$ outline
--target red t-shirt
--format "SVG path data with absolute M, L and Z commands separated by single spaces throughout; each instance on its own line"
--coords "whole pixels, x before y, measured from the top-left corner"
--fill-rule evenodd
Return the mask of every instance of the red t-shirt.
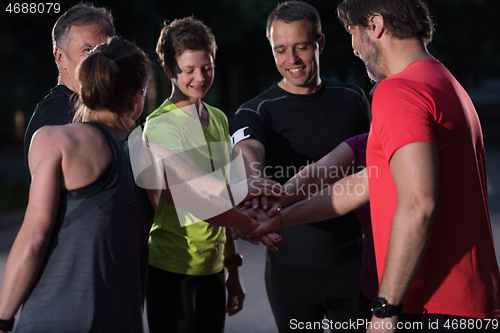
M 405 313 L 422 314 L 428 313 L 445 314 L 477 318 L 500 318 L 500 274 L 495 254 L 488 210 L 486 168 L 481 126 L 476 111 L 466 91 L 443 65 L 435 59 L 422 59 L 411 64 L 403 71 L 380 82 L 374 93 L 372 105 L 373 119 L 367 149 L 371 210 L 376 257 L 379 278 L 383 276 L 393 215 L 397 204 L 397 194 L 391 173 L 389 162 L 394 152 L 399 148 L 410 143 L 420 141 L 432 143 L 437 147 L 439 162 L 439 196 L 435 222 L 428 249 L 416 276 L 404 300 Z

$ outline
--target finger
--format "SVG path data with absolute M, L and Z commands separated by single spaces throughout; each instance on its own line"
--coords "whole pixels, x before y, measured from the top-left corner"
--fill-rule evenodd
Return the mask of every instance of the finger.
M 238 299 L 236 295 L 231 295 L 233 296 L 228 296 L 228 298 L 226 308 L 226 312 L 230 315 L 234 314 L 234 311 L 237 309 L 238 305 Z
M 277 215 L 279 212 L 281 208 L 281 203 L 277 202 L 275 202 L 271 207 L 268 212 L 268 217 L 272 217 Z
M 262 244 L 266 246 L 270 251 L 275 252 L 277 251 L 277 249 L 275 245 L 273 243 L 266 235 L 263 235 L 258 238 Z
M 249 200 L 247 201 L 245 201 L 244 205 L 246 208 L 250 208 L 252 206 L 252 202 Z
M 278 185 L 269 185 L 262 189 L 262 194 L 268 196 L 278 198 L 280 198 L 284 192 L 281 186 L 282 185 L 276 184 Z
M 256 212 L 256 211 L 250 208 L 249 210 L 248 208 L 244 210 L 241 210 L 242 213 L 247 215 L 252 218 L 255 218 L 257 213 Z
M 238 302 L 236 308 L 228 315 L 231 316 L 238 313 L 238 312 L 242 310 L 243 304 L 242 306 L 242 302 Z
M 281 184 L 277 183 L 279 184 L 274 184 L 272 187 L 272 191 L 278 195 L 280 196 L 286 193 L 285 189 L 284 188 Z
M 261 223 L 259 226 L 252 230 L 247 232 L 244 237 L 250 239 L 254 238 L 258 238 L 270 232 L 274 232 L 276 229 L 276 221 L 272 221 L 269 223 Z M 265 213 L 266 212 L 262 213 L 265 214 Z
M 239 239 L 239 237 L 236 231 L 232 226 L 231 229 L 232 238 L 235 240 Z
M 265 235 L 276 244 L 277 243 L 281 242 L 283 240 L 281 236 L 278 234 L 274 232 L 270 232 Z
M 250 201 L 252 201 L 252 207 L 255 211 L 256 210 L 259 208 L 259 200 L 258 198 L 254 198 Z
M 268 201 L 267 196 L 261 196 L 260 199 L 261 206 L 263 210 L 266 210 L 268 207 Z
M 254 245 L 259 245 L 259 240 L 254 238 L 249 238 L 251 239 L 246 239 L 247 241 Z

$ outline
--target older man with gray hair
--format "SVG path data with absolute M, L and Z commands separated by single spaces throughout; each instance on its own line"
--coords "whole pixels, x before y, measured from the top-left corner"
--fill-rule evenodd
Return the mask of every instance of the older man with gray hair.
M 71 8 L 59 17 L 53 28 L 52 35 L 53 52 L 56 64 L 59 72 L 58 83 L 42 101 L 38 103 L 26 130 L 24 142 L 25 163 L 28 170 L 28 153 L 31 140 L 35 132 L 44 125 L 62 125 L 67 124 L 72 120 L 74 113 L 73 107 L 75 102 L 72 98 L 73 93 L 77 91 L 75 72 L 77 66 L 95 46 L 105 42 L 107 38 L 115 34 L 112 13 L 104 8 L 95 7 L 91 5 L 79 4 Z

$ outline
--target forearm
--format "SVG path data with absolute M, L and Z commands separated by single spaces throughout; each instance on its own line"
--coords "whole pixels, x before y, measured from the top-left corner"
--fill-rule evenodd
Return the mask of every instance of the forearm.
M 304 198 L 308 197 L 324 188 L 328 185 L 332 184 L 341 179 L 354 173 L 355 171 L 356 156 L 354 152 L 347 143 L 343 142 L 332 151 L 316 162 L 307 166 L 291 178 L 284 186 L 289 194 L 284 200 L 284 204 L 287 205 Z
M 205 219 L 205 221 L 211 224 L 219 226 L 228 227 L 242 228 L 243 229 L 250 230 L 257 227 L 258 223 L 247 215 L 243 213 L 233 207 L 211 218 Z
M 237 248 L 235 240 L 232 238 L 232 234 L 230 228 L 226 228 L 226 240 L 224 250 L 224 257 L 229 258 L 229 257 L 233 257 L 237 252 Z
M 169 186 L 176 185 L 169 180 L 177 176 L 170 175 L 174 172 L 183 178 L 182 181 L 189 181 L 196 189 L 209 192 L 219 196 L 226 192 L 227 184 L 223 178 L 225 174 L 220 174 L 221 178 L 216 178 L 213 174 L 207 173 L 200 169 L 191 161 L 189 161 L 179 156 L 170 157 L 169 160 L 174 169 L 166 168 L 167 172 L 167 178 Z
M 316 222 L 344 215 L 353 211 L 363 206 L 369 201 L 368 184 L 366 169 L 356 174 L 346 177 L 324 189 L 320 192 L 310 197 L 288 207 L 283 210 L 282 214 L 283 226 L 287 226 L 304 223 Z
M 22 227 L 13 245 L 8 258 L 2 283 L 0 290 L 0 318 L 6 320 L 11 319 L 16 313 L 27 296 L 33 285 L 39 273 L 48 245 L 48 241 L 39 243 L 34 243 L 30 242 L 30 235 Z
M 430 239 L 438 201 L 439 185 L 439 168 L 437 150 L 433 144 L 422 142 L 414 142 L 398 149 L 393 155 L 390 162 L 391 172 L 397 192 L 397 205 L 393 216 L 388 250 L 385 269 L 381 279 L 380 296 L 385 297 L 390 304 L 400 304 L 409 288 L 419 268 L 427 248 Z
M 434 214 L 433 209 L 423 209 L 415 206 L 406 208 L 398 205 L 394 215 L 391 230 L 389 246 L 384 273 L 382 277 L 379 291 L 379 295 L 387 299 L 390 304 L 400 304 L 409 288 L 419 268 L 426 251 L 431 234 L 434 218 Z
M 231 229 L 226 227 L 226 241 L 224 251 L 224 257 L 227 258 L 234 258 L 237 254 L 237 248 L 235 240 L 232 238 L 232 234 Z M 239 271 L 238 267 L 240 267 L 236 264 L 233 264 L 227 267 L 226 266 L 228 274 L 238 274 L 239 276 Z
M 24 220 L 12 247 L 8 258 L 2 284 L 0 288 L 0 318 L 6 320 L 13 317 L 30 291 L 38 275 L 50 241 L 59 205 L 61 183 L 62 156 L 57 146 L 59 138 L 52 129 L 49 130 L 42 128 L 34 138 L 30 150 L 30 169 L 33 175 L 28 204 Z
M 155 182 L 159 185 L 163 183 L 160 178 L 163 169 L 166 177 L 163 181 L 171 187 L 186 182 L 191 183 L 195 188 L 215 194 L 220 196 L 226 189 L 226 182 L 222 173 L 220 179 L 215 177 L 214 174 L 205 172 L 198 167 L 184 151 L 174 151 L 157 143 L 147 142 L 148 147 L 149 158 L 152 162 L 152 165 L 141 173 L 141 180 L 145 180 L 151 178 L 147 183 L 152 185 L 154 180 L 159 179 Z
M 327 177 L 322 166 L 312 164 L 303 169 L 286 182 L 283 186 L 288 194 L 283 197 L 283 206 L 289 205 L 295 202 L 308 197 L 320 191 L 327 186 L 336 182 L 340 178 L 336 177 Z
M 263 172 L 265 160 L 265 149 L 263 145 L 258 141 L 254 139 L 247 139 L 237 144 L 234 149 L 238 153 L 242 153 L 245 171 L 247 178 L 264 178 Z

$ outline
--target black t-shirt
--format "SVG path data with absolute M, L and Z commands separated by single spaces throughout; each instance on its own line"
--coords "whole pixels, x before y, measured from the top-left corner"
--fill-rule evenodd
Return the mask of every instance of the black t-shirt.
M 42 101 L 38 103 L 28 125 L 25 135 L 24 142 L 24 152 L 26 169 L 27 169 L 29 177 L 28 155 L 29 147 L 33 134 L 42 127 L 48 125 L 64 125 L 70 123 L 74 115 L 75 110 L 74 109 L 75 98 L 72 98 L 74 92 L 65 86 L 63 85 L 56 85 Z
M 363 91 L 355 85 L 341 83 L 329 80 L 323 80 L 322 87 L 315 94 L 299 95 L 289 93 L 275 85 L 255 98 L 245 103 L 237 110 L 232 123 L 233 133 L 246 127 L 242 134 L 261 141 L 266 149 L 265 155 L 266 159 L 265 172 L 266 176 L 283 184 L 303 167 L 318 160 L 335 148 L 338 144 L 351 137 L 369 131 L 370 121 L 370 108 L 369 103 Z M 268 257 L 273 263 L 296 266 L 322 266 L 331 264 L 339 260 L 348 260 L 354 256 L 359 256 L 361 248 L 359 242 L 361 235 L 361 228 L 354 214 L 349 214 L 335 219 L 289 227 L 278 230 L 283 239 L 277 252 L 268 252 Z

